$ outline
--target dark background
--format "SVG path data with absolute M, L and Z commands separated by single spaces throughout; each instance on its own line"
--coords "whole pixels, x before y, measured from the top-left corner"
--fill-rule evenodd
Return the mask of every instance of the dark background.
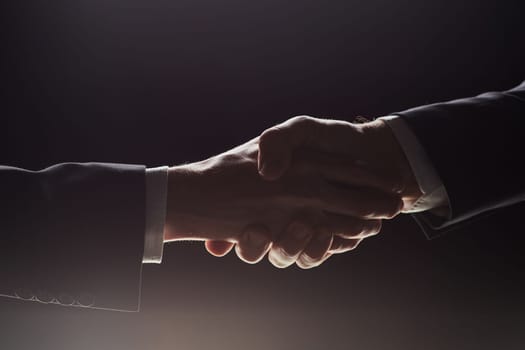
M 509 88 L 525 79 L 524 1 L 313 1 L 85 0 L 48 2 L 32 0 L 3 8 L 2 33 L 0 163 L 38 169 L 61 161 L 101 161 L 161 165 L 200 160 L 252 138 L 271 125 L 298 114 L 352 119 L 354 115 L 378 116 L 422 104 Z M 219 260 L 206 254 L 200 244 L 178 243 L 167 246 L 163 264 L 143 267 L 142 311 L 136 314 L 73 309 L 0 299 L 0 349 L 375 349 L 522 349 L 525 340 L 522 226 L 519 221 L 524 206 L 515 207 L 429 242 L 410 217 L 400 217 L 386 224 L 381 235 L 365 241 L 356 251 L 330 259 L 321 267 L 307 272 L 296 268 L 278 270 L 266 262 L 253 266 L 240 263 L 233 254 Z

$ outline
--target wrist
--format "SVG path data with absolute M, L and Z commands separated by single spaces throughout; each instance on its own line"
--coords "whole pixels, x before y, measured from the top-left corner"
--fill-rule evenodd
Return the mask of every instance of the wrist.
M 193 164 L 169 167 L 168 173 L 167 206 L 166 219 L 164 233 L 164 241 L 188 240 L 192 239 L 191 232 L 195 231 L 190 227 L 191 217 L 195 216 L 193 203 L 195 202 L 195 187 L 192 180 L 199 172 Z
M 423 195 L 419 187 L 418 183 L 403 149 L 389 125 L 382 120 L 378 119 L 361 125 L 363 132 L 370 141 L 376 159 L 382 164 L 384 171 L 396 177 L 400 183 L 399 191 L 405 203 L 405 207 L 419 198 Z

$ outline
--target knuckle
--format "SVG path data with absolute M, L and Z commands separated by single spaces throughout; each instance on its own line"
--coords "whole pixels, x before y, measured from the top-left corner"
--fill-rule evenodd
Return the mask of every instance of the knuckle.
M 392 200 L 388 207 L 389 208 L 385 208 L 386 217 L 388 218 L 392 218 L 399 214 L 401 211 L 403 206 L 403 202 L 399 199 L 395 198 L 397 199 Z
M 349 245 L 347 249 L 345 250 L 349 252 L 350 251 L 355 250 L 353 249 L 357 248 L 358 243 L 354 243 L 350 245 Z
M 360 243 L 362 240 L 363 239 L 359 239 L 355 240 L 348 248 L 348 251 L 351 251 L 357 248 L 357 247 Z
M 350 231 L 346 234 L 346 238 L 352 238 L 361 236 L 367 229 L 368 221 L 364 220 L 359 220 L 353 224 L 353 226 L 352 230 L 347 230 Z
M 269 143 L 273 140 L 279 137 L 281 133 L 281 129 L 277 127 L 271 127 L 263 132 L 260 136 L 259 138 L 259 142 L 260 146 L 262 144 Z
M 379 233 L 382 227 L 382 221 L 380 220 L 374 220 L 369 222 L 363 233 L 364 236 L 370 236 L 375 235 Z
M 300 115 L 302 116 L 297 116 L 292 119 L 292 124 L 295 128 L 300 129 L 304 131 L 311 128 L 315 123 L 316 125 L 316 119 L 312 117 L 305 115 Z
M 372 218 L 376 216 L 377 215 L 376 211 L 372 208 L 365 206 L 361 206 L 356 209 L 358 215 L 363 218 Z
M 298 115 L 300 116 L 296 116 L 291 119 L 291 122 L 295 124 L 301 124 L 310 123 L 313 119 L 313 118 L 307 115 Z

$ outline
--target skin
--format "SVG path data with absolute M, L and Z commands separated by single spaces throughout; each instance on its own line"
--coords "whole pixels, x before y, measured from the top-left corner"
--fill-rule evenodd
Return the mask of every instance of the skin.
M 206 241 L 206 249 L 216 256 L 224 255 L 234 247 L 237 254 L 242 260 L 251 263 L 259 262 L 267 253 L 271 263 L 278 267 L 287 267 L 294 263 L 305 268 L 317 266 L 333 253 L 356 245 L 359 240 L 379 232 L 382 219 L 391 218 L 399 213 L 402 205 L 399 195 L 391 190 L 398 184 L 389 182 L 379 176 L 368 174 L 351 161 L 312 150 L 298 151 L 296 157 L 287 164 L 287 169 L 280 176 L 269 181 L 259 174 L 259 137 L 227 152 L 197 163 L 171 167 L 168 174 L 168 206 L 165 230 L 165 241 L 192 240 Z
M 307 116 L 300 116 L 288 120 L 265 131 L 260 137 L 257 163 L 259 174 L 269 183 L 283 179 L 298 166 L 307 172 L 319 174 L 337 187 L 341 194 L 350 186 L 361 186 L 367 190 L 359 193 L 365 196 L 373 189 L 401 197 L 403 207 L 407 207 L 422 195 L 404 153 L 388 125 L 379 120 L 361 124 L 354 124 L 343 121 L 312 118 Z M 286 267 L 295 263 L 302 268 L 310 268 L 318 266 L 332 255 L 347 252 L 356 248 L 363 239 L 377 234 L 381 227 L 380 215 L 374 216 L 382 205 L 374 197 L 362 197 L 352 203 L 359 206 L 367 202 L 370 216 L 379 220 L 368 222 L 367 226 L 360 231 L 355 228 L 362 222 L 352 222 L 352 215 L 345 217 L 330 215 L 322 226 L 306 215 L 295 215 L 272 241 L 268 256 L 271 263 L 277 267 Z M 210 253 L 219 256 L 226 254 L 234 243 L 229 242 L 207 241 L 206 247 Z M 345 220 L 346 225 L 340 224 L 335 227 L 329 225 L 330 220 L 340 223 Z M 243 251 L 249 249 L 241 246 L 238 250 Z

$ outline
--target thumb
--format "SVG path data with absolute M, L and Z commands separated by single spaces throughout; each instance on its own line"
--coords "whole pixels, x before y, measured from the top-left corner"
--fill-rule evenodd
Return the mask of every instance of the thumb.
M 287 120 L 283 123 L 270 128 L 263 132 L 259 139 L 259 143 L 258 166 L 259 172 L 264 179 L 271 180 L 275 180 L 282 176 L 289 167 L 292 159 L 292 155 L 295 149 L 307 146 L 322 147 L 319 141 L 319 134 L 326 134 L 326 123 L 319 119 L 307 116 L 298 116 Z
M 258 171 L 263 178 L 267 180 L 275 180 L 281 177 L 289 167 L 291 160 L 293 150 L 289 142 L 287 142 L 285 133 L 278 127 L 272 127 L 262 133 L 259 139 L 258 166 Z

